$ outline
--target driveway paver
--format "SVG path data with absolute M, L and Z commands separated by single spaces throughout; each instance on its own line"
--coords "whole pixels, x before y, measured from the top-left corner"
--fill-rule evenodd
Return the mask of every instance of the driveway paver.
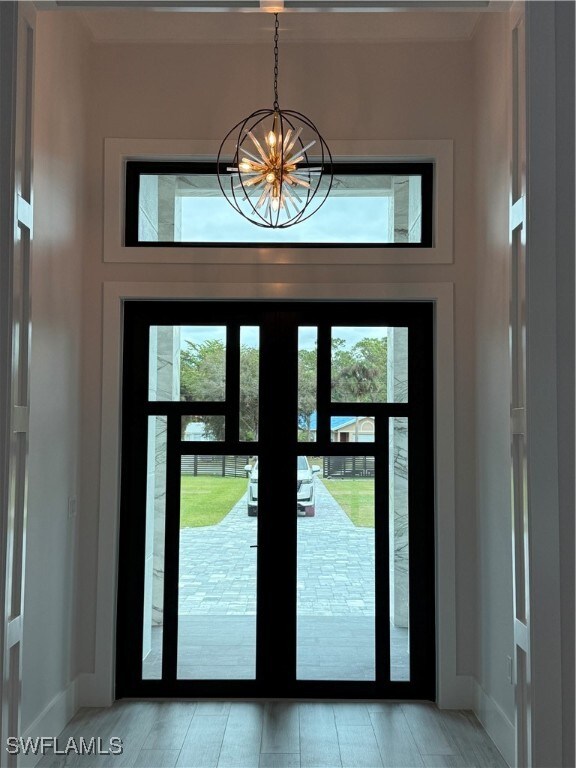
M 374 529 L 356 527 L 320 481 L 316 481 L 316 516 L 298 518 L 298 611 L 300 615 L 331 616 L 374 615 Z M 201 528 L 185 528 L 181 530 L 180 548 L 179 615 L 254 615 L 256 610 L 256 550 L 257 518 L 248 517 L 246 500 L 244 496 L 218 525 Z

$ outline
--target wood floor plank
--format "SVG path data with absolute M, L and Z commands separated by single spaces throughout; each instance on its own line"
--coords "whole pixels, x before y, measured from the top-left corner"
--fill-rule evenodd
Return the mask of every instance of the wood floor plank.
M 486 738 L 486 742 L 481 745 L 475 746 L 473 751 L 479 768 L 508 768 L 508 764 L 496 747 L 491 741 L 487 735 Z
M 198 702 L 196 705 L 195 714 L 199 716 L 208 715 L 226 715 L 229 713 L 231 706 L 231 702 L 211 702 Z
M 344 725 L 371 725 L 370 715 L 366 704 L 356 703 L 336 703 L 333 705 L 334 709 L 335 719 L 337 726 Z
M 196 709 L 196 704 L 192 702 L 167 702 L 159 702 L 158 712 L 150 731 L 143 745 L 143 750 L 180 750 Z
M 478 768 L 475 758 L 466 757 L 461 754 L 457 755 L 423 755 L 424 765 L 428 768 Z
M 441 717 L 437 709 L 434 705 L 412 703 L 400 705 L 405 716 L 417 746 L 422 755 L 430 754 L 443 755 L 458 755 L 460 752 L 441 726 Z
M 189 727 L 177 764 L 177 768 L 217 768 L 220 753 L 226 727 L 228 715 L 200 715 L 196 712 Z
M 93 734 L 100 736 L 106 741 L 112 737 L 116 737 L 122 740 L 123 748 L 122 754 L 104 756 L 92 763 L 100 768 L 108 768 L 112 765 L 116 768 L 126 768 L 134 765 L 136 758 L 143 746 L 161 707 L 161 702 L 136 702 L 118 701 L 111 708 L 120 714 L 112 726 L 108 728 L 109 720 L 104 721 L 103 731 L 97 731 Z M 79 766 L 91 764 L 87 761 L 77 763 Z
M 146 702 L 120 701 L 105 709 L 85 709 L 79 712 L 59 736 L 59 748 L 65 746 L 69 737 L 100 738 L 105 748 L 113 735 L 124 741 L 124 755 L 45 755 L 38 764 L 40 768 L 248 768 L 409 768 L 506 768 L 506 763 L 473 714 L 465 711 L 442 711 L 431 705 L 411 703 L 395 704 L 386 702 L 369 704 L 282 703 L 202 702 L 197 706 L 192 702 Z M 188 723 L 180 754 L 176 745 L 180 743 L 183 727 Z M 371 725 L 364 723 L 367 714 Z
M 337 725 L 337 730 L 339 742 L 341 761 L 343 768 L 382 768 L 380 753 L 372 725 Z
M 385 704 L 378 711 L 370 712 L 370 716 L 379 748 L 383 764 L 387 768 L 420 768 L 424 765 L 417 746 L 402 710 L 397 704 Z
M 119 734 L 118 725 L 123 711 L 116 706 L 108 708 L 82 708 L 70 722 L 58 737 L 58 743 L 60 750 L 65 747 L 69 738 L 73 737 L 78 745 L 82 736 L 88 742 L 92 736 L 102 738 L 103 742 L 107 742 L 110 736 Z M 76 768 L 83 765 L 87 765 L 89 761 L 102 761 L 104 757 L 81 755 L 71 752 L 67 755 L 61 756 L 50 754 L 43 757 L 38 764 L 38 768 Z
M 134 768 L 175 768 L 180 753 L 180 749 L 144 749 L 140 751 L 134 764 Z
M 87 726 L 92 720 L 94 715 L 104 712 L 109 713 L 111 709 L 82 708 L 70 721 L 58 736 L 58 745 L 61 750 L 70 737 L 78 738 L 82 735 L 89 733 Z M 66 756 L 55 755 L 51 752 L 44 755 L 37 764 L 37 768 L 62 768 L 75 765 L 80 757 L 73 754 Z
M 337 768 L 341 766 L 340 753 L 334 713 L 334 708 L 329 704 L 314 703 L 314 704 L 299 704 L 300 742 L 300 756 L 302 768 Z
M 45 754 L 41 759 L 36 765 L 36 768 L 66 768 L 65 763 L 63 757 L 54 756 L 53 754 Z
M 233 702 L 230 708 L 228 719 L 217 768 L 259 768 L 263 723 L 264 705 L 256 703 Z
M 294 703 L 284 703 L 272 702 L 265 705 L 261 753 L 295 753 L 300 751 L 299 720 L 298 705 Z
M 278 753 L 277 754 L 269 753 L 267 754 L 261 754 L 259 768 L 300 768 L 301 765 L 299 753 L 286 754 Z
M 462 754 L 471 761 L 471 765 L 477 765 L 481 768 L 506 768 L 507 764 L 473 713 L 466 711 L 441 711 L 441 725 L 447 732 Z

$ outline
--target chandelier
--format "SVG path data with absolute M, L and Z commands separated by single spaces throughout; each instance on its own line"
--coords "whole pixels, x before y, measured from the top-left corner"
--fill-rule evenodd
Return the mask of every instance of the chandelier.
M 287 228 L 310 218 L 325 202 L 332 186 L 332 156 L 325 141 L 312 121 L 300 112 L 280 109 L 278 98 L 278 51 L 279 29 L 278 13 L 275 13 L 274 56 L 274 100 L 272 109 L 259 109 L 238 122 L 226 135 L 219 149 L 217 163 L 218 181 L 222 192 L 232 207 L 247 220 L 259 226 L 269 228 Z M 231 166 L 225 166 L 221 159 L 225 145 L 231 139 L 236 144 Z

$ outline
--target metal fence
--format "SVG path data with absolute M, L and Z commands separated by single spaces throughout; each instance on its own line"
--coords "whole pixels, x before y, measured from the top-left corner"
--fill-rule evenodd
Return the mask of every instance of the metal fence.
M 187 456 L 182 456 L 181 469 L 181 474 L 194 476 L 203 475 L 208 475 L 222 477 L 248 477 L 245 467 L 249 462 L 250 456 L 228 456 L 220 455 L 216 456 L 210 455 L 191 455 Z
M 326 478 L 346 478 L 373 477 L 375 473 L 375 463 L 374 456 L 325 456 L 323 462 L 323 476 Z

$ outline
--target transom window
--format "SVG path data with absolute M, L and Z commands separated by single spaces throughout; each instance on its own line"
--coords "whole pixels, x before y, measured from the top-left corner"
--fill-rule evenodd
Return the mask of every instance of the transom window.
M 125 245 L 146 247 L 161 246 L 312 246 L 316 245 L 431 248 L 433 244 L 432 220 L 433 200 L 433 163 L 334 163 L 334 186 L 329 197 L 320 210 L 307 220 L 295 226 L 284 229 L 268 229 L 255 226 L 241 217 L 226 201 L 219 188 L 215 162 L 143 162 L 129 161 L 126 165 L 126 208 Z

